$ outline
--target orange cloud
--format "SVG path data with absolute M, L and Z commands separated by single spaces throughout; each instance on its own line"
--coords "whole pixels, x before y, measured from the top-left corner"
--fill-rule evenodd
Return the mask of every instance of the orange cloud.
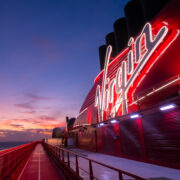
M 45 134 L 52 135 L 52 132 L 44 131 L 39 132 L 42 134 Z

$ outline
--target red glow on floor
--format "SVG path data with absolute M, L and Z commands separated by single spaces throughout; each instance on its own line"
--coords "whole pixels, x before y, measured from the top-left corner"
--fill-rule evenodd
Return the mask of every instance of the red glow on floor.
M 58 171 L 55 166 L 46 153 L 41 144 L 38 144 L 35 148 L 30 157 L 20 176 L 19 175 L 19 180 L 41 180 L 39 179 L 46 180 L 59 180 L 63 179 L 60 175 Z

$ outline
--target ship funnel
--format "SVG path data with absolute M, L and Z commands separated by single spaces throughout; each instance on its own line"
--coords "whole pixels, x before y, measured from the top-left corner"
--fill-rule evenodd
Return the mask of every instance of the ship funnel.
M 166 4 L 169 4 L 167 3 L 171 1 L 169 0 L 140 0 L 141 2 L 141 4 L 143 9 L 143 13 L 146 21 L 151 21 L 161 10 Z
M 106 45 L 103 45 L 99 47 L 99 55 L 100 65 L 101 71 L 104 67 L 105 58 L 106 50 Z
M 133 0 L 129 2 L 128 2 L 124 9 L 126 19 L 127 23 L 127 26 L 129 38 L 133 36 L 133 37 L 137 35 L 143 27 L 145 23 L 144 17 L 143 15 L 143 11 L 141 5 L 140 0 Z
M 128 38 L 128 33 L 127 29 L 126 18 L 122 18 L 118 19 L 116 22 L 115 20 L 114 27 L 115 43 L 116 48 L 116 52 L 118 53 L 127 46 Z
M 112 50 L 111 57 L 115 57 L 117 53 L 116 54 L 116 49 L 115 36 L 114 32 L 110 32 L 112 33 L 107 34 L 105 40 L 106 38 L 106 46 L 111 45 L 112 46 Z

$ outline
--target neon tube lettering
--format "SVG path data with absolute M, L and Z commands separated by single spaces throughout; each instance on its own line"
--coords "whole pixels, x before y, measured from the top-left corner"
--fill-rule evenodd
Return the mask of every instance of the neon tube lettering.
M 123 61 L 117 71 L 116 76 L 116 77 L 109 82 L 109 78 L 107 78 L 108 67 L 112 50 L 112 47 L 110 46 L 107 47 L 106 55 L 105 60 L 104 72 L 103 76 L 102 87 L 98 84 L 96 91 L 95 103 L 95 107 L 98 107 L 98 117 L 99 121 L 103 121 L 104 117 L 104 111 L 108 111 L 109 103 L 112 103 L 114 99 L 114 87 L 115 89 L 115 93 L 119 96 L 116 101 L 114 106 L 111 110 L 110 115 L 113 117 L 116 113 L 120 106 L 122 105 L 122 115 L 124 115 L 128 113 L 127 106 L 127 94 L 129 89 L 136 79 L 140 72 L 148 61 L 148 60 L 155 50 L 165 37 L 167 35 L 168 29 L 165 25 L 159 30 L 154 39 L 152 37 L 152 28 L 150 23 L 146 23 L 141 33 L 134 42 L 134 38 L 130 38 L 129 43 L 128 41 L 129 50 L 127 58 L 127 62 Z M 141 53 L 141 42 L 143 37 L 144 37 L 145 45 L 146 50 L 142 57 Z M 134 43 L 134 55 L 133 53 L 132 46 Z M 129 79 L 127 81 L 127 75 L 131 75 Z M 135 60 L 133 62 L 133 55 L 135 56 Z M 134 64 L 137 64 L 136 68 L 134 68 Z M 127 64 L 129 66 L 126 68 Z

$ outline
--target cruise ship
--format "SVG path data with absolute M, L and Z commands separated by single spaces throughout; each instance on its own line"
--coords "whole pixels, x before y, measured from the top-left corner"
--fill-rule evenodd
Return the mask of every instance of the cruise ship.
M 95 77 L 94 82 L 84 102 L 76 119 L 63 135 L 63 143 L 51 144 L 49 140 L 34 142 L 9 149 L 0 152 L 0 161 L 1 165 L 0 174 L 1 179 L 71 179 L 121 179 L 136 179 L 143 180 L 151 178 L 158 179 L 153 176 L 155 169 L 163 174 L 166 179 L 180 179 L 180 67 L 180 0 L 132 0 L 125 7 L 125 17 L 118 19 L 114 24 L 114 31 L 110 33 L 106 36 L 106 44 L 100 46 L 99 50 L 101 70 L 99 74 Z M 151 176 L 146 172 L 145 167 L 151 172 Z M 166 176 L 166 173 L 172 174 L 172 176 Z M 138 167 L 143 169 L 140 173 Z M 122 167 L 117 165 L 124 163 Z M 123 166 L 128 166 L 123 170 Z

